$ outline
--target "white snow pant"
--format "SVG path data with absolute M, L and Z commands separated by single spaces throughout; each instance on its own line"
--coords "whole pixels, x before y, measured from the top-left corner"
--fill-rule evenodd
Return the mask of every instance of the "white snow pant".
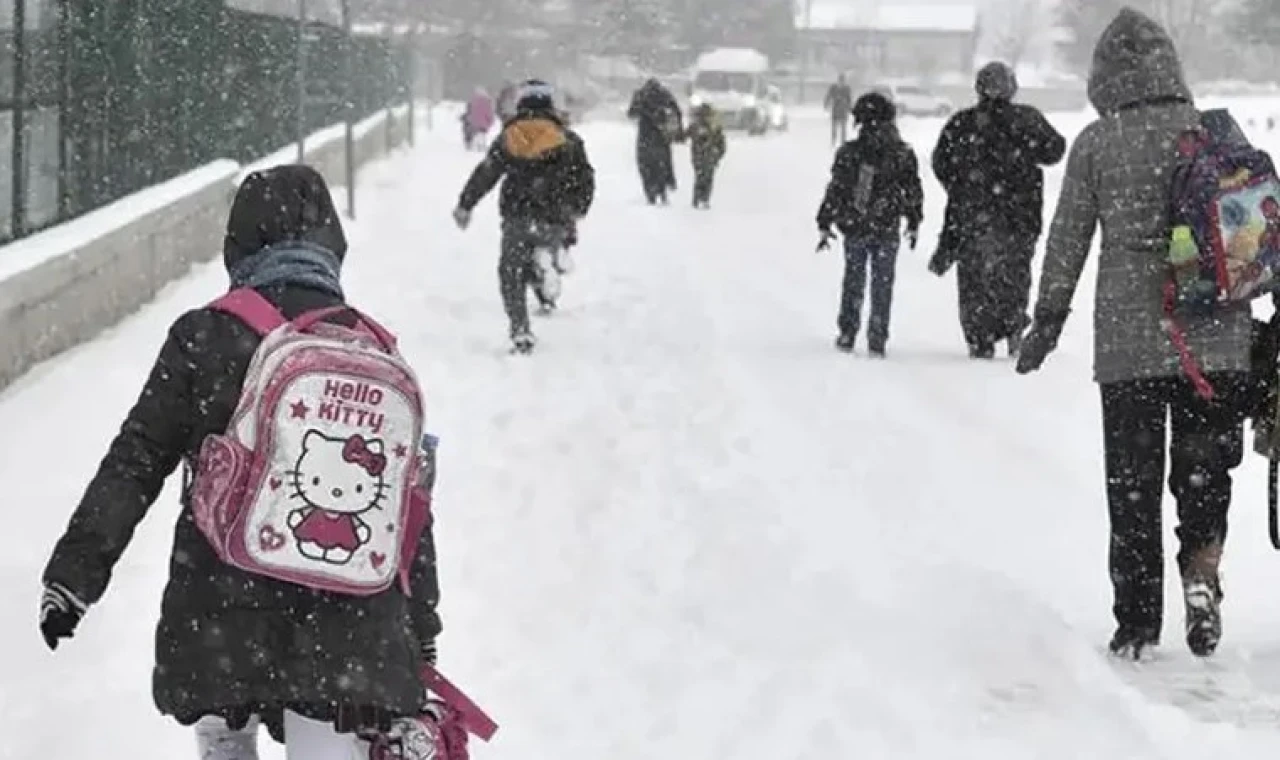
M 368 760 L 370 747 L 368 743 L 351 734 L 338 733 L 331 723 L 312 720 L 287 711 L 284 715 L 286 760 Z M 258 760 L 257 746 L 258 720 L 252 720 L 241 730 L 231 730 L 222 718 L 205 717 L 195 725 L 200 760 Z

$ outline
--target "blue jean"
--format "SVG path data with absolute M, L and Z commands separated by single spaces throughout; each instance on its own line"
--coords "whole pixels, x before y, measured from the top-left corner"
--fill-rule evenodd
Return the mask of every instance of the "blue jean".
M 899 242 L 895 240 L 862 239 L 845 237 L 845 267 L 838 327 L 841 334 L 855 335 L 860 331 L 862 309 L 866 295 L 868 266 L 870 270 L 871 308 L 867 327 L 869 347 L 874 350 L 883 350 L 888 339 Z

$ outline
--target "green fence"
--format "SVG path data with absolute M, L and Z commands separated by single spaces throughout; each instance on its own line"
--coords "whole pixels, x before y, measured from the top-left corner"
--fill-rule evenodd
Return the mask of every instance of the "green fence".
M 312 23 L 305 28 L 300 56 L 298 20 L 241 12 L 224 7 L 221 0 L 0 0 L 0 242 L 11 240 L 78 215 L 217 158 L 256 159 L 295 140 L 301 127 L 309 132 L 342 120 L 349 100 L 357 120 L 408 96 L 409 47 L 393 39 L 359 36 L 349 40 L 340 28 Z M 300 88 L 299 64 L 306 84 Z

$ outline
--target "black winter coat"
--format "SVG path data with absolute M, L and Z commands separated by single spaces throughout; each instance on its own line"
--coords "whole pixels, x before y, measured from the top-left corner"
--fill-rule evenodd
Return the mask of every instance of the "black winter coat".
M 536 221 L 552 224 L 568 224 L 586 215 L 592 206 L 595 190 L 595 175 L 582 141 L 555 113 L 526 111 L 507 122 L 483 161 L 477 166 L 463 190 L 459 202 L 461 209 L 471 210 L 501 181 L 500 211 L 503 219 Z
M 439 595 L 431 530 L 425 531 L 411 574 L 412 600 L 396 588 L 366 599 L 329 594 L 242 572 L 221 561 L 195 523 L 185 502 L 177 519 L 169 575 L 157 631 L 153 691 L 158 709 L 187 725 L 208 714 L 224 715 L 236 726 L 257 712 L 278 735 L 279 712 L 286 707 L 314 718 L 348 724 L 385 723 L 389 717 L 416 713 L 423 698 L 418 672 L 424 648 L 441 630 L 435 609 Z M 102 597 L 117 561 L 168 478 L 185 461 L 193 461 L 204 438 L 226 430 L 259 337 L 235 317 L 201 307 L 184 315 L 173 325 L 139 397 L 101 463 L 44 573 L 44 581 L 61 583 L 91 605 Z M 316 211 L 298 212 L 299 224 L 254 217 L 291 201 L 279 195 L 280 183 L 268 180 L 248 189 L 259 196 L 245 204 L 243 187 L 229 225 L 225 258 L 232 267 L 261 244 L 290 239 L 346 246 L 331 206 L 317 218 L 332 220 L 333 229 L 297 232 L 317 219 Z M 289 318 L 341 302 L 324 291 L 294 286 L 275 286 L 259 290 Z
M 918 230 L 923 218 L 923 193 L 916 156 L 892 125 L 869 125 L 863 127 L 858 137 L 842 146 L 837 153 L 831 172 L 831 178 L 817 217 L 819 229 L 827 232 L 834 224 L 846 236 L 891 240 L 898 239 L 903 219 L 911 231 Z
M 686 134 L 690 142 L 690 154 L 695 170 L 704 172 L 712 170 L 720 163 L 727 151 L 727 142 L 723 128 L 713 116 L 710 120 L 694 119 Z
M 683 115 L 675 98 L 670 91 L 656 82 L 648 82 L 634 94 L 627 115 L 637 122 L 637 164 L 645 185 L 656 190 L 675 188 L 675 179 L 672 152 L 672 141 L 682 136 L 684 130 Z
M 996 100 L 986 100 L 974 107 L 957 113 L 946 125 L 933 154 L 932 164 L 935 175 L 948 193 L 948 203 L 939 254 L 951 261 L 956 259 L 965 245 L 979 234 L 991 228 L 1036 238 L 1041 232 L 1043 224 L 1043 166 L 1057 164 L 1066 152 L 1066 140 L 1035 107 Z

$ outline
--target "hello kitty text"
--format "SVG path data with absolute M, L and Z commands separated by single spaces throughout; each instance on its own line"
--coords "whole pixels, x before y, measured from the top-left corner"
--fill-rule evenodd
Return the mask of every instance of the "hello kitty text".
M 328 380 L 325 384 L 323 395 L 326 399 L 331 399 L 320 404 L 317 413 L 321 419 L 336 422 L 355 427 L 367 428 L 375 434 L 380 433 L 385 423 L 385 414 L 374 409 L 382 404 L 384 397 L 383 391 L 366 383 L 344 382 Z

